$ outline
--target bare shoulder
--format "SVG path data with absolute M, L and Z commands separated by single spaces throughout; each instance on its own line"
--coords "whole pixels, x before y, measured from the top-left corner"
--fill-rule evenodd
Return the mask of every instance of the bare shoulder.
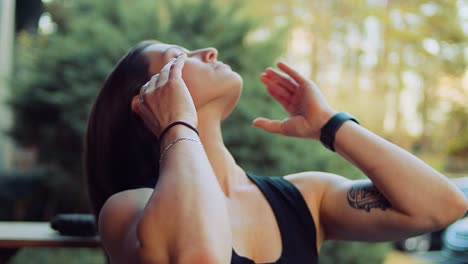
M 283 178 L 293 184 L 300 192 L 303 197 L 314 220 L 317 232 L 317 248 L 320 248 L 325 236 L 320 214 L 323 195 L 328 189 L 332 185 L 338 184 L 346 179 L 342 177 L 334 174 L 316 171 L 309 171 L 286 175 Z
M 99 216 L 99 221 L 98 225 L 102 243 L 104 248 L 111 258 L 111 263 L 119 263 L 114 259 L 135 259 L 138 246 L 138 242 L 136 232 L 137 223 L 154 189 L 146 188 L 127 190 L 115 194 L 108 198 L 101 210 Z
M 348 181 L 343 177 L 335 174 L 317 171 L 308 171 L 304 172 L 296 173 L 293 174 L 285 175 L 284 178 L 293 184 L 300 190 L 302 195 L 307 197 L 312 196 L 316 198 L 321 196 L 326 189 L 331 185 L 342 183 L 344 181 Z
M 310 208 L 315 208 L 319 209 L 321 207 L 322 199 L 325 193 L 338 187 L 350 182 L 350 180 L 344 177 L 334 174 L 325 172 L 315 171 L 307 171 L 293 174 L 285 175 L 284 178 L 290 182 L 298 188 L 309 207 Z
M 116 206 L 121 207 L 119 208 L 130 206 L 130 210 L 133 206 L 140 204 L 146 204 L 152 193 L 154 189 L 148 188 L 140 188 L 138 189 L 132 189 L 119 192 L 114 194 L 108 198 L 103 207 L 103 209 L 112 209 Z

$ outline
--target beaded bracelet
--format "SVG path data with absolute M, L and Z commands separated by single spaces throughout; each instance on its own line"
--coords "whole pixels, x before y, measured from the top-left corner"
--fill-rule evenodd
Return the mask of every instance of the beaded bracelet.
M 200 140 L 194 138 L 188 137 L 180 137 L 176 139 L 167 146 L 165 148 L 161 153 L 159 161 L 161 162 L 167 151 L 174 145 L 178 142 L 182 140 L 186 140 L 198 143 L 202 146 L 204 145 L 200 142 Z

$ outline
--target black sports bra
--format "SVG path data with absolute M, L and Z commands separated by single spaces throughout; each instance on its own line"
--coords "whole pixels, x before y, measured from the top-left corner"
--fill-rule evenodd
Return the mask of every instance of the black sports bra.
M 291 183 L 281 177 L 274 177 L 258 176 L 247 173 L 248 177 L 257 185 L 266 198 L 272 208 L 280 230 L 282 245 L 282 253 L 278 260 L 272 263 L 266 264 L 287 264 L 306 263 L 313 264 L 318 263 L 318 254 L 316 246 L 316 231 L 313 218 L 299 190 Z M 245 257 L 238 255 L 233 248 L 231 264 L 255 264 L 255 262 Z

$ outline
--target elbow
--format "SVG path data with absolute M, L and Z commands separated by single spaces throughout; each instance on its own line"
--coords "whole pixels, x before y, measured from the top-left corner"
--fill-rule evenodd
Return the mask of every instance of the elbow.
M 451 204 L 448 214 L 449 215 L 446 223 L 443 224 L 449 225 L 465 216 L 468 209 L 468 201 L 460 190 L 459 193 L 458 197 L 454 199 L 454 200 Z
M 464 217 L 468 209 L 468 201 L 461 192 L 457 190 L 453 198 L 444 205 L 439 212 L 435 212 L 435 214 L 432 218 L 433 220 L 434 228 L 432 229 L 438 230 L 442 229 L 448 226 L 458 220 Z

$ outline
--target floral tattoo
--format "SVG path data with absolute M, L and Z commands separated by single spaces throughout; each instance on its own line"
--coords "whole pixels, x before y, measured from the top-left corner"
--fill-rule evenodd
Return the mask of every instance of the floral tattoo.
M 374 186 L 372 182 L 368 181 L 360 181 L 352 185 L 348 192 L 347 197 L 349 205 L 355 209 L 364 210 L 367 212 L 374 208 L 379 208 L 385 210 L 391 206 L 390 202 L 386 199 L 378 189 Z

